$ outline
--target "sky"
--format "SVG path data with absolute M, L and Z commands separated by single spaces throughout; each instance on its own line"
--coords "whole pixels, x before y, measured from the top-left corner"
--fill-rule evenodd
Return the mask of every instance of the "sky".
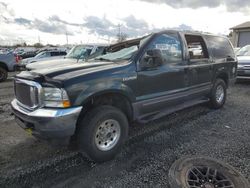
M 130 39 L 165 29 L 193 30 L 225 35 L 229 34 L 230 28 L 237 25 L 250 20 L 250 0 L 156 0 L 152 1 L 148 0 L 73 0 L 69 1 L 45 0 L 41 1 L 35 0 L 0 0 L 0 45 L 9 45 L 26 42 L 27 44 L 31 44 L 39 42 L 43 44 L 67 44 L 94 43 L 109 43 L 114 42 L 119 31 L 128 35 Z

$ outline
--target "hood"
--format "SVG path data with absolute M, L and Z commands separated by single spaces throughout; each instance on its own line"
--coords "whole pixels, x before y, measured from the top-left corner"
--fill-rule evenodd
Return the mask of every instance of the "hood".
M 97 62 L 83 62 L 69 63 L 64 65 L 66 66 L 53 66 L 42 69 L 36 69 L 31 71 L 32 74 L 35 74 L 42 75 L 50 79 L 61 80 L 66 80 L 85 75 L 105 70 L 123 66 L 128 63 L 127 61 L 118 63 L 110 62 L 99 61 Z
M 77 63 L 77 60 L 76 59 L 72 59 L 66 58 L 68 59 L 61 59 L 47 60 L 36 62 L 29 64 L 26 66 L 27 69 L 32 70 L 48 68 L 55 67 L 55 66 L 58 67 L 64 67 L 68 65 L 71 65 Z M 80 63 L 83 61 L 81 60 L 78 62 Z
M 238 64 L 250 64 L 250 56 L 237 56 L 238 62 Z

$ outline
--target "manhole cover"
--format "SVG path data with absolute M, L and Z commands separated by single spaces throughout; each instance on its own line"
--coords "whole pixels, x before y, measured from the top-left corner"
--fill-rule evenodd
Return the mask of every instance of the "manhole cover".
M 190 158 L 183 158 L 178 160 L 174 162 L 169 171 L 169 182 L 171 188 L 250 188 L 250 186 L 245 178 L 231 166 L 222 162 L 211 158 L 205 157 L 194 157 Z

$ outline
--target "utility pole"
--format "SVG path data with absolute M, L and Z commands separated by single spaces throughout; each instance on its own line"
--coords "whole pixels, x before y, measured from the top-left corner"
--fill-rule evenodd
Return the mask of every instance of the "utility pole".
M 118 25 L 118 41 L 122 40 L 121 39 L 121 26 L 123 25 L 119 24 Z
M 40 36 L 38 34 L 38 42 L 40 45 Z
M 68 46 L 68 35 L 66 31 L 66 40 Z
M 119 42 L 123 42 L 121 41 L 127 40 L 125 39 L 129 36 L 127 34 L 122 32 L 121 29 L 122 24 L 118 24 L 118 34 L 116 35 L 117 37 L 117 41 Z

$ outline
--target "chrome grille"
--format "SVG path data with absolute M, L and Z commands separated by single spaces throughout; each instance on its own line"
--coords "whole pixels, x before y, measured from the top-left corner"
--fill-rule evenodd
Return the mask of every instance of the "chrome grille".
M 38 83 L 31 81 L 19 79 L 15 79 L 14 83 L 15 93 L 16 98 L 18 102 L 21 106 L 29 109 L 33 109 L 39 106 L 40 102 L 39 101 L 40 99 L 39 95 L 41 87 Z

